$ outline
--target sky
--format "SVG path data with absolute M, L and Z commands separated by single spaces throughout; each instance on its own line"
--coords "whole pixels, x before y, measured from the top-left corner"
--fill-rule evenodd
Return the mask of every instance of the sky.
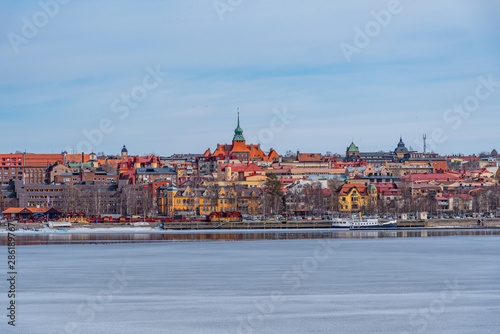
M 1 1 L 0 8 L 0 108 L 2 134 L 0 153 L 27 152 L 50 153 L 91 151 L 117 155 L 125 144 L 131 154 L 202 153 L 218 144 L 231 143 L 239 110 L 241 123 L 247 143 L 261 144 L 264 149 L 275 148 L 281 155 L 287 151 L 344 153 L 352 140 L 362 151 L 386 151 L 395 149 L 401 135 L 407 147 L 422 152 L 423 133 L 427 135 L 427 150 L 443 154 L 469 154 L 499 149 L 500 73 L 500 5 L 497 1 L 479 0 L 360 1 L 320 0 L 313 1 L 281 0 L 270 1 L 258 0 L 84 1 L 52 0 L 30 1 Z

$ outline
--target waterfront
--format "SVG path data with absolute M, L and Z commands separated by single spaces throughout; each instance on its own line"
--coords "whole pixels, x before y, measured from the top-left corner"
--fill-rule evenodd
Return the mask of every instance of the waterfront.
M 23 231 L 17 231 L 16 240 L 17 245 L 34 245 L 104 243 L 147 243 L 170 242 L 198 242 L 233 241 L 280 240 L 311 239 L 364 239 L 387 238 L 417 238 L 455 236 L 483 236 L 500 235 L 500 229 L 414 229 L 349 230 L 345 229 L 308 229 L 246 230 L 186 230 L 182 231 L 133 228 L 126 229 L 114 228 L 106 229 L 80 229 L 65 231 L 44 230 L 39 232 Z M 0 236 L 0 245 L 7 245 L 7 234 L 3 232 Z
M 18 318 L 15 330 L 8 328 L 5 321 L 0 324 L 1 333 L 138 333 L 392 333 L 495 333 L 500 331 L 500 292 L 498 255 L 500 251 L 500 235 L 451 235 L 429 237 L 356 239 L 314 239 L 194 242 L 170 242 L 122 244 L 79 244 L 18 246 Z M 366 233 L 391 233 L 396 231 L 366 231 Z M 6 273 L 6 262 L 2 261 L 0 269 Z M 4 306 L 6 297 L 2 293 L 1 301 Z M 197 233 L 183 233 L 189 238 Z M 166 233 L 157 236 L 169 238 Z

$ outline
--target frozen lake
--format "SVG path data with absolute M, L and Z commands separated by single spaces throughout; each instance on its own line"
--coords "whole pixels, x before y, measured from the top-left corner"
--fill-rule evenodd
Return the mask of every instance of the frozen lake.
M 17 246 L 16 328 L 9 327 L 4 313 L 0 333 L 258 333 L 500 333 L 500 235 L 487 236 L 457 236 L 422 238 L 336 239 L 137 243 Z M 4 257 L 0 265 L 3 276 L 7 271 L 7 247 L 0 247 Z M 2 283 L 1 304 L 5 314 L 7 305 L 7 286 Z

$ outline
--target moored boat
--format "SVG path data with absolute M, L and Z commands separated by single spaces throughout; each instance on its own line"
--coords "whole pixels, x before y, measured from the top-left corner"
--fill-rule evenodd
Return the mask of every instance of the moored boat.
M 377 228 L 393 228 L 397 227 L 397 221 L 393 220 L 385 222 L 380 222 L 379 218 L 370 218 L 368 219 L 359 217 L 361 218 L 337 218 L 333 219 L 332 224 L 332 228 L 345 228 L 354 229 Z

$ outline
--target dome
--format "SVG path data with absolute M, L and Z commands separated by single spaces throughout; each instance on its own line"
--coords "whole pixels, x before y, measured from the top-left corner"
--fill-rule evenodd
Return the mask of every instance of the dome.
M 370 184 L 368 187 L 368 190 L 377 190 L 376 186 L 374 184 Z
M 396 150 L 395 148 L 395 153 L 404 153 L 408 152 L 408 150 L 405 146 L 404 142 L 402 141 L 402 137 L 400 137 L 400 142 L 398 144 Z
M 128 153 L 128 150 L 127 150 L 125 145 L 123 145 L 123 147 L 121 151 L 121 153 Z

